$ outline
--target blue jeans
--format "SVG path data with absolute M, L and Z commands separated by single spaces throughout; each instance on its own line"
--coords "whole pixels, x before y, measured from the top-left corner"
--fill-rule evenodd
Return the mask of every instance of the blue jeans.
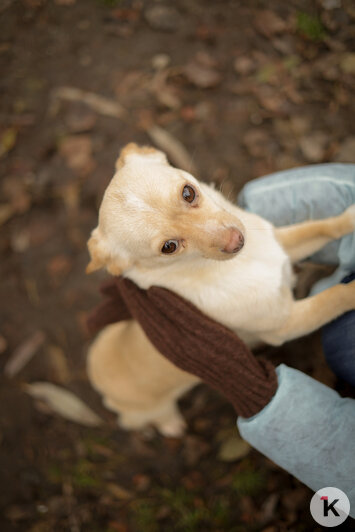
M 355 387 L 355 311 L 350 311 L 323 327 L 322 334 L 322 339 L 324 354 L 329 365 L 337 376 L 348 382 Z M 343 284 L 355 280 L 355 271 L 342 280 Z

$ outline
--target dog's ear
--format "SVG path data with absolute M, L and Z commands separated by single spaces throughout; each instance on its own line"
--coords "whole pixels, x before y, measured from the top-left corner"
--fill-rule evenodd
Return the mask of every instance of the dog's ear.
M 128 143 L 121 151 L 119 157 L 116 162 L 116 169 L 118 170 L 123 167 L 126 162 L 127 162 L 128 158 L 135 155 L 148 157 L 150 160 L 154 161 L 168 164 L 168 162 L 165 154 L 159 150 L 149 146 L 139 146 L 134 143 Z
M 86 273 L 89 274 L 102 268 L 106 268 L 108 272 L 115 276 L 120 275 L 128 266 L 128 264 L 113 258 L 108 249 L 107 244 L 101 234 L 99 228 L 94 229 L 90 238 L 88 241 L 88 247 L 91 260 L 90 261 L 86 268 Z

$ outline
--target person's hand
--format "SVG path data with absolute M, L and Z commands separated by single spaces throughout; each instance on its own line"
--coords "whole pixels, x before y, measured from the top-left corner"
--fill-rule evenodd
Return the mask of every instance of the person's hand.
M 305 166 L 279 172 L 250 181 L 243 188 L 238 198 L 238 204 L 243 208 L 261 216 L 271 222 L 276 226 L 285 226 L 311 219 L 321 219 L 341 214 L 351 205 L 355 203 L 355 164 L 331 164 L 326 164 Z M 339 282 L 341 278 L 355 269 L 355 234 L 348 235 L 339 240 L 330 243 L 312 257 L 312 261 L 327 264 L 339 265 L 342 273 L 334 279 L 330 279 L 328 284 L 323 284 L 322 289 Z

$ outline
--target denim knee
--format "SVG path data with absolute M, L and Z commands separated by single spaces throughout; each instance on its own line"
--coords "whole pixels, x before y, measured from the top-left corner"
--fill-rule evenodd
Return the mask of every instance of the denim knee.
M 324 354 L 329 365 L 337 376 L 348 382 L 355 387 L 355 311 L 350 311 L 325 326 L 322 331 L 322 339 Z M 348 283 L 355 279 L 355 271 L 342 280 L 343 283 Z

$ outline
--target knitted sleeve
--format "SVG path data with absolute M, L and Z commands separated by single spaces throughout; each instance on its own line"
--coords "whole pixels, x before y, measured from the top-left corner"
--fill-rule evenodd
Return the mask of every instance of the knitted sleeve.
M 142 290 L 130 280 L 120 277 L 115 280 L 116 292 L 111 284 L 110 300 L 111 310 L 115 307 L 114 300 L 122 315 L 122 308 L 125 308 L 132 318 L 138 321 L 148 338 L 160 353 L 181 369 L 197 376 L 224 395 L 233 404 L 237 414 L 247 418 L 256 414 L 267 405 L 277 390 L 277 376 L 272 364 L 265 360 L 255 358 L 247 346 L 231 331 L 203 314 L 189 302 L 168 290 L 158 287 Z

